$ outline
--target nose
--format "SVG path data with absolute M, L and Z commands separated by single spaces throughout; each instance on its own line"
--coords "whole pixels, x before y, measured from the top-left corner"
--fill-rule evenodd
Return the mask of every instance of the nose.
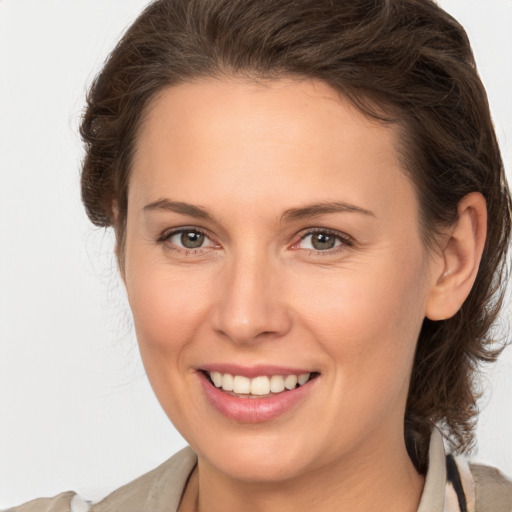
M 284 298 L 283 289 L 283 273 L 278 264 L 265 257 L 258 257 L 255 253 L 250 253 L 233 259 L 223 270 L 216 296 L 217 300 L 212 313 L 212 327 L 219 334 L 238 344 L 249 344 L 258 340 L 279 338 L 283 336 L 290 330 L 292 322 L 291 313 Z

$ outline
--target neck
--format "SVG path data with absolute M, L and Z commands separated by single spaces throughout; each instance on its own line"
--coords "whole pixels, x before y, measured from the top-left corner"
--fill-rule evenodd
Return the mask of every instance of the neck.
M 218 471 L 206 461 L 200 458 L 187 487 L 180 510 L 182 512 L 231 512 L 243 510 L 247 512 L 294 512 L 298 510 L 346 511 L 371 512 L 378 510 L 382 512 L 391 511 L 416 512 L 424 483 L 424 478 L 417 473 L 406 452 L 403 436 L 394 443 L 376 443 L 376 446 L 364 446 L 364 453 L 360 450 L 328 465 L 293 478 L 277 482 L 250 482 L 240 481 Z

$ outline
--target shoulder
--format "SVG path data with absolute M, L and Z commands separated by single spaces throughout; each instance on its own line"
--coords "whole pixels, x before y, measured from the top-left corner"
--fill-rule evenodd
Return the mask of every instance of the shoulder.
M 476 512 L 484 512 L 488 511 L 493 512 L 512 512 L 512 482 L 503 475 L 500 471 L 495 468 L 483 465 L 475 464 L 470 464 L 470 470 L 475 484 Z
M 89 504 L 83 500 L 73 491 L 68 491 L 51 498 L 41 498 L 30 501 L 22 505 L 2 511 L 5 512 L 86 512 L 89 508 Z
M 83 500 L 72 491 L 63 493 L 51 498 L 42 498 L 34 500 L 17 507 L 4 511 L 5 512 L 115 512 L 121 511 L 126 512 L 147 512 L 176 511 L 188 479 L 197 462 L 197 458 L 191 449 L 187 447 L 176 454 L 156 468 L 116 490 L 95 505 Z
M 125 512 L 159 512 L 164 511 L 173 512 L 177 510 L 184 489 L 189 477 L 197 462 L 197 457 L 191 449 L 187 447 L 176 454 L 158 467 L 113 492 L 101 501 L 90 508 L 90 512 L 117 512 L 121 510 Z
M 446 459 L 447 463 L 447 482 L 445 496 L 445 511 L 492 512 L 512 512 L 512 482 L 508 479 L 496 468 L 469 462 L 465 457 L 448 455 Z

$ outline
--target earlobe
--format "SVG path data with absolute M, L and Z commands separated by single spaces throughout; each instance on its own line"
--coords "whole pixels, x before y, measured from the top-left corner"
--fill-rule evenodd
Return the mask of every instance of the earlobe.
M 112 227 L 114 228 L 116 240 L 114 248 L 114 253 L 116 258 L 118 270 L 122 280 L 125 285 L 124 258 L 124 242 L 120 235 L 119 224 L 119 209 L 117 200 L 113 199 L 111 207 L 111 211 Z
M 118 270 L 121 278 L 124 284 L 126 285 L 125 273 L 124 262 L 124 253 L 123 249 L 120 248 L 120 244 L 119 241 L 116 241 L 114 249 L 114 251 L 116 258 Z
M 434 281 L 428 298 L 426 310 L 426 317 L 433 321 L 446 319 L 455 315 L 467 298 L 476 279 L 485 243 L 487 228 L 487 216 L 486 201 L 482 194 L 475 192 L 463 197 L 458 206 L 458 218 L 456 222 L 448 231 L 440 255 L 440 263 L 437 274 L 432 277 Z

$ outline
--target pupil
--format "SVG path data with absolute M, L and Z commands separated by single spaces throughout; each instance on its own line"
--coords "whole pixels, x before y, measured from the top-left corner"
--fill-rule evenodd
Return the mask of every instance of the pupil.
M 186 248 L 192 249 L 200 247 L 203 245 L 205 236 L 203 234 L 196 232 L 183 232 L 181 235 L 181 241 L 182 245 Z
M 324 250 L 333 248 L 335 244 L 335 237 L 329 235 L 324 233 L 316 233 L 312 238 L 312 244 L 315 249 L 320 250 Z

